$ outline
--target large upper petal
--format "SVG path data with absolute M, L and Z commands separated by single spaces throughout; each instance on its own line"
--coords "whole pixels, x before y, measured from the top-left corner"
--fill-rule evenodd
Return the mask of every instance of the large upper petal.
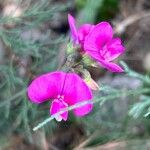
M 94 58 L 95 58 L 95 54 L 96 56 L 99 52 L 107 42 L 111 41 L 111 40 L 113 36 L 113 30 L 111 26 L 108 22 L 102 22 L 98 24 L 97 24 L 87 36 L 84 42 L 84 49 L 88 54 Z
M 64 100 L 67 104 L 72 105 L 79 103 L 79 102 L 88 101 L 90 100 L 90 103 L 75 109 L 74 110 L 75 115 L 79 116 L 83 116 L 89 113 L 92 109 L 93 105 L 91 100 L 92 98 L 92 94 L 90 89 L 86 84 L 77 74 L 73 73 L 68 73 L 66 76 L 65 83 L 64 81 L 64 86 L 63 90 Z
M 125 48 L 122 44 L 120 38 L 117 38 L 113 39 L 109 42 L 107 43 L 106 47 L 107 51 L 104 56 L 104 57 L 107 61 L 111 61 L 118 57 L 118 56 L 124 52 Z
M 78 33 L 76 28 L 75 21 L 74 17 L 72 15 L 68 14 L 68 21 L 71 32 L 71 37 L 74 43 L 77 44 L 78 44 L 79 40 L 78 42 Z
M 63 83 L 64 83 L 64 81 L 66 73 L 60 72 L 62 71 L 56 71 L 58 72 L 47 73 L 40 76 L 33 80 L 31 84 L 29 86 L 27 92 L 28 96 L 32 102 L 37 103 L 41 103 L 48 100 L 52 98 L 56 98 L 61 91 Z

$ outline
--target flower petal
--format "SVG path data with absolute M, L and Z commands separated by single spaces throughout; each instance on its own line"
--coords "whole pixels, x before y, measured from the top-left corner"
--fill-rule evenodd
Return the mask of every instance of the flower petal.
M 83 116 L 87 115 L 89 113 L 89 111 L 90 113 L 93 108 L 93 103 L 91 102 L 92 103 L 88 102 L 90 103 L 84 105 L 84 106 L 79 107 L 73 110 L 75 115 L 80 117 Z
M 41 103 L 48 100 L 52 98 L 56 98 L 61 91 L 64 81 L 65 76 L 66 74 L 62 72 L 58 71 L 56 72 L 48 73 L 40 76 L 38 77 L 34 80 L 33 80 L 31 84 L 29 85 L 28 90 L 27 92 L 28 96 L 32 102 L 37 103 Z
M 28 95 L 31 101 L 35 103 L 41 103 L 51 98 L 55 99 L 58 98 L 59 95 L 64 97 L 63 101 L 69 105 L 73 105 L 79 102 L 87 101 L 92 99 L 92 95 L 91 91 L 86 84 L 77 74 L 73 73 L 65 73 L 60 71 L 56 71 L 58 72 L 49 73 L 42 75 L 41 76 L 36 78 L 30 85 L 28 88 Z M 78 108 L 74 110 L 76 115 L 81 116 L 82 116 L 90 112 L 93 106 L 91 103 L 79 108 Z M 58 106 L 56 108 L 56 110 L 53 107 L 53 112 L 55 112 L 60 106 L 60 103 L 56 102 L 52 105 Z M 60 116 L 59 116 L 55 119 L 60 120 L 61 120 Z M 61 116 L 63 120 L 63 117 L 65 121 L 65 117 Z
M 125 48 L 121 43 L 121 42 L 120 38 L 116 38 L 114 39 L 110 42 L 107 44 L 106 49 L 107 47 L 107 51 L 105 55 L 106 56 L 104 56 L 107 61 L 111 61 L 118 57 L 118 56 L 124 52 Z
M 103 67 L 108 69 L 109 71 L 114 72 L 123 72 L 124 70 L 118 65 L 114 63 L 110 62 L 100 61 L 100 63 Z
M 69 14 L 68 15 L 68 22 L 70 27 L 71 33 L 71 37 L 74 43 L 77 44 L 78 44 L 79 40 L 78 42 L 78 33 L 75 25 L 75 21 L 74 17 Z
M 88 24 L 85 24 L 81 25 L 81 26 L 78 31 L 78 35 L 80 43 L 84 44 L 83 43 L 85 39 L 85 38 L 94 27 L 94 25 Z
M 112 39 L 113 35 L 113 31 L 111 25 L 107 22 L 102 22 L 98 24 L 97 24 L 87 36 L 84 43 L 84 47 L 85 51 L 86 51 L 93 57 L 95 57 L 95 53 L 99 53 L 99 50 L 102 49 L 103 46 Z
M 53 101 L 51 105 L 50 112 L 51 115 L 54 115 L 64 109 L 68 107 L 68 104 L 63 101 L 61 101 L 57 99 L 53 100 Z M 55 116 L 55 118 L 57 121 L 61 121 L 63 119 L 65 122 L 67 120 L 68 116 L 68 111 L 65 111 L 65 112 L 59 115 Z
M 77 74 L 73 73 L 69 73 L 66 75 L 66 79 L 65 81 L 63 93 L 64 97 L 64 100 L 67 104 L 72 105 L 76 104 L 80 102 L 86 101 L 90 101 L 91 102 L 92 96 L 91 90 L 89 88 L 86 84 Z M 86 115 L 87 114 L 92 110 L 93 104 L 91 103 L 90 104 L 86 104 L 86 105 L 79 108 L 74 109 L 74 111 L 75 115 L 80 116 Z

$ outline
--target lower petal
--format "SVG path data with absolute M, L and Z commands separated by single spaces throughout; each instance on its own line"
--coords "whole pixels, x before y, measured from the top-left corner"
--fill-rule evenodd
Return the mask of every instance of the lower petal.
M 57 113 L 64 109 L 68 107 L 67 103 L 66 103 L 62 101 L 58 101 L 60 100 L 56 99 L 52 102 L 50 110 L 50 114 L 54 116 L 57 121 L 62 121 L 62 120 L 66 121 L 68 117 L 68 111 L 65 111 L 64 113 L 56 115 Z
M 109 71 L 114 72 L 124 72 L 124 70 L 118 65 L 114 63 L 110 62 L 108 62 L 100 61 L 100 63 L 103 67 L 108 69 Z
M 91 113 L 91 111 L 93 107 L 93 105 L 91 101 L 87 101 L 88 104 L 87 104 L 83 106 L 81 106 L 73 110 L 75 115 L 81 117 L 87 115 L 90 111 Z

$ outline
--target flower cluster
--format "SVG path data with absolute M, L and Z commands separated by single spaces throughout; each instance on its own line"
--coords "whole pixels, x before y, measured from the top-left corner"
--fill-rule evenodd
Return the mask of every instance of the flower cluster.
M 115 72 L 123 72 L 123 69 L 118 65 L 112 62 L 111 62 L 121 54 L 123 53 L 125 49 L 121 42 L 120 38 L 113 38 L 113 30 L 111 26 L 108 22 L 100 22 L 99 24 L 95 25 L 85 24 L 80 27 L 78 31 L 75 25 L 75 19 L 70 15 L 68 15 L 69 27 L 70 25 L 71 33 L 71 37 L 74 44 L 79 44 L 82 50 L 83 51 L 89 55 L 92 58 L 98 62 L 98 64 L 99 64 L 110 71 Z
M 52 100 L 50 111 L 50 114 L 55 116 L 55 120 L 59 121 L 63 120 L 66 121 L 68 117 L 68 113 L 67 108 L 80 102 L 87 101 L 87 104 L 76 108 L 73 111 L 76 116 L 83 116 L 87 114 L 91 111 L 93 107 L 92 98 L 93 98 L 91 90 L 92 85 L 88 86 L 86 83 L 80 76 L 75 73 L 67 73 L 60 71 L 54 71 L 56 72 L 47 73 L 38 77 L 34 80 L 32 82 L 29 86 L 27 91 L 29 99 L 34 103 L 39 104 L 49 100 Z M 75 20 L 71 15 L 68 15 L 68 20 L 71 32 L 71 37 L 74 47 L 79 44 L 81 52 L 88 54 L 91 58 L 95 60 L 102 66 L 113 72 L 121 72 L 124 70 L 120 66 L 112 62 L 117 57 L 124 52 L 125 48 L 123 47 L 119 38 L 113 38 L 113 30 L 111 26 L 108 22 L 102 22 L 96 25 L 86 24 L 81 25 L 80 29 L 76 29 Z M 65 109 L 65 111 L 59 115 L 55 115 L 59 112 Z

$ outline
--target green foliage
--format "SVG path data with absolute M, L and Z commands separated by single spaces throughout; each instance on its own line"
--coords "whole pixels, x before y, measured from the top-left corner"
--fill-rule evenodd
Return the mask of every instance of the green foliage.
M 32 142 L 32 136 L 33 132 L 32 129 L 36 130 L 44 126 L 45 131 L 48 133 L 52 133 L 57 126 L 56 122 L 53 120 L 54 116 L 49 117 L 49 102 L 38 106 L 29 102 L 26 92 L 27 86 L 34 77 L 45 72 L 56 70 L 58 66 L 57 58 L 59 51 L 59 44 L 67 42 L 63 35 L 53 36 L 53 31 L 50 29 L 43 29 L 44 25 L 54 20 L 54 15 L 57 13 L 63 13 L 69 5 L 51 5 L 51 1 L 43 0 L 37 0 L 28 7 L 21 16 L 16 18 L 12 17 L 4 17 L 0 18 L 0 37 L 7 51 L 4 61 L 0 66 L 0 88 L 1 92 L 0 97 L 0 136 L 4 135 L 8 135 L 13 132 L 18 132 L 28 137 L 29 141 Z M 100 91 L 97 92 L 93 101 L 95 105 L 93 112 L 84 118 L 80 118 L 70 117 L 70 122 L 75 122 L 82 123 L 88 136 L 94 132 L 103 131 L 96 135 L 94 139 L 90 141 L 89 145 L 94 145 L 100 143 L 104 143 L 110 140 L 124 137 L 128 134 L 125 129 L 128 125 L 124 125 L 125 120 L 128 119 L 128 112 L 122 119 L 118 121 L 116 116 L 112 115 L 115 109 L 116 101 L 124 97 L 130 97 L 131 100 L 136 97 L 140 100 L 133 103 L 130 107 L 129 115 L 135 118 L 143 118 L 149 121 L 150 109 L 150 77 L 131 70 L 124 62 L 120 63 L 124 66 L 126 74 L 131 77 L 139 79 L 143 84 L 140 88 L 132 90 L 122 89 L 118 89 L 111 87 L 108 85 L 100 85 Z M 80 23 L 91 22 L 95 22 L 95 18 L 102 19 L 109 19 L 116 12 L 118 5 L 118 1 L 114 0 L 97 0 L 93 2 L 93 0 L 81 1 L 78 0 L 79 7 L 83 8 L 80 12 Z M 22 35 L 23 32 L 30 31 L 37 28 L 41 28 L 44 38 L 33 39 L 35 38 L 28 39 L 24 39 Z M 83 103 L 67 108 L 68 111 L 85 104 Z M 84 57 L 84 62 L 91 65 L 92 63 L 88 58 Z M 69 50 L 68 54 L 72 53 L 72 48 L 70 44 L 68 44 Z M 12 28 L 5 28 L 5 25 L 16 25 Z
M 59 52 L 59 45 L 66 40 L 63 35 L 56 36 L 52 36 L 53 32 L 51 29 L 43 29 L 43 26 L 54 20 L 54 15 L 65 11 L 69 5 L 61 5 L 51 4 L 51 1 L 44 0 L 38 0 L 35 2 L 30 4 L 29 7 L 24 10 L 23 14 L 19 17 L 10 17 L 4 16 L 0 18 L 0 38 L 4 45 L 6 50 L 6 54 L 5 58 L 0 66 L 0 88 L 1 92 L 0 97 L 0 119 L 1 117 L 0 126 L 0 136 L 4 135 L 8 135 L 13 132 L 19 132 L 27 137 L 31 143 L 32 141 L 32 126 L 36 125 L 36 121 L 39 121 L 49 115 L 49 104 L 47 103 L 43 105 L 41 109 L 38 108 L 40 107 L 29 102 L 28 98 L 26 94 L 26 90 L 29 83 L 33 77 L 41 73 L 51 71 L 57 69 L 57 56 Z M 43 30 L 40 33 L 40 37 L 36 38 L 35 39 L 32 31 L 35 29 Z M 25 38 L 23 33 L 31 34 L 31 37 Z M 53 124 L 50 129 L 46 130 L 51 132 L 54 127 L 57 126 Z M 6 26 L 10 26 L 10 28 L 4 27 Z M 48 109 L 44 109 L 45 106 Z
M 126 71 L 129 76 L 137 78 L 143 82 L 143 88 L 145 88 L 146 87 L 149 91 L 149 92 L 145 93 L 146 94 L 141 96 L 141 101 L 136 103 L 137 104 L 134 104 L 129 112 L 129 114 L 133 116 L 135 118 L 137 118 L 141 116 L 142 114 L 144 117 L 148 117 L 150 114 L 150 97 L 146 95 L 148 95 L 150 94 L 150 76 L 149 78 L 149 76 L 140 74 L 134 71 L 129 68 L 128 67 L 124 62 L 121 62 L 124 67 Z
M 93 0 L 77 0 L 76 3 L 77 7 L 80 11 L 79 17 L 77 18 L 80 18 L 79 22 L 82 23 L 88 22 L 89 23 L 100 22 L 98 21 L 108 20 L 112 19 L 116 14 L 118 11 L 118 4 L 119 4 L 118 0 L 95 0 L 93 3 Z
M 86 4 L 87 2 L 87 0 L 76 0 L 76 3 L 77 9 L 81 10 Z
M 144 117 L 148 117 L 150 114 L 150 97 L 146 96 L 143 96 L 142 100 L 139 102 L 138 102 L 132 106 L 131 110 L 129 111 L 129 115 L 131 115 L 135 118 L 137 118 L 141 116 L 142 114 Z
M 103 3 L 102 8 L 101 6 L 98 12 L 96 17 L 97 21 L 102 20 L 109 20 L 113 18 L 116 14 L 117 12 L 118 14 L 118 7 L 119 1 L 117 0 L 104 0 Z
M 102 6 L 103 2 L 103 0 L 95 0 L 93 3 L 93 0 L 87 0 L 84 6 L 80 12 L 79 15 L 78 19 L 79 18 L 80 18 L 79 22 L 80 24 L 85 23 L 94 23 L 94 22 L 96 18 L 97 13 Z
M 135 78 L 139 79 L 143 84 L 140 88 L 131 90 L 124 89 L 119 89 L 113 88 L 108 85 L 100 85 L 100 91 L 95 97 L 94 102 L 96 102 L 94 110 L 88 117 L 84 118 L 81 120 L 84 124 L 87 130 L 87 134 L 92 135 L 90 139 L 87 143 L 86 146 L 93 146 L 106 143 L 110 141 L 120 139 L 118 140 L 140 139 L 141 133 L 139 133 L 134 131 L 136 127 L 141 126 L 143 127 L 145 131 L 142 135 L 142 139 L 146 138 L 148 137 L 146 136 L 150 134 L 149 124 L 150 106 L 150 97 L 146 95 L 150 94 L 150 90 L 149 86 L 142 86 L 146 84 L 145 83 L 150 86 L 149 78 L 147 75 L 143 75 L 132 70 L 123 62 L 121 62 L 121 63 L 125 70 L 126 75 Z M 120 112 L 117 111 L 120 109 L 123 111 L 125 106 L 119 104 L 122 98 L 125 102 L 128 98 L 130 101 L 130 106 L 129 103 L 126 111 L 126 115 L 124 111 L 124 115 Z M 130 145 L 134 145 L 131 141 Z M 139 130 L 141 129 L 136 129 Z

